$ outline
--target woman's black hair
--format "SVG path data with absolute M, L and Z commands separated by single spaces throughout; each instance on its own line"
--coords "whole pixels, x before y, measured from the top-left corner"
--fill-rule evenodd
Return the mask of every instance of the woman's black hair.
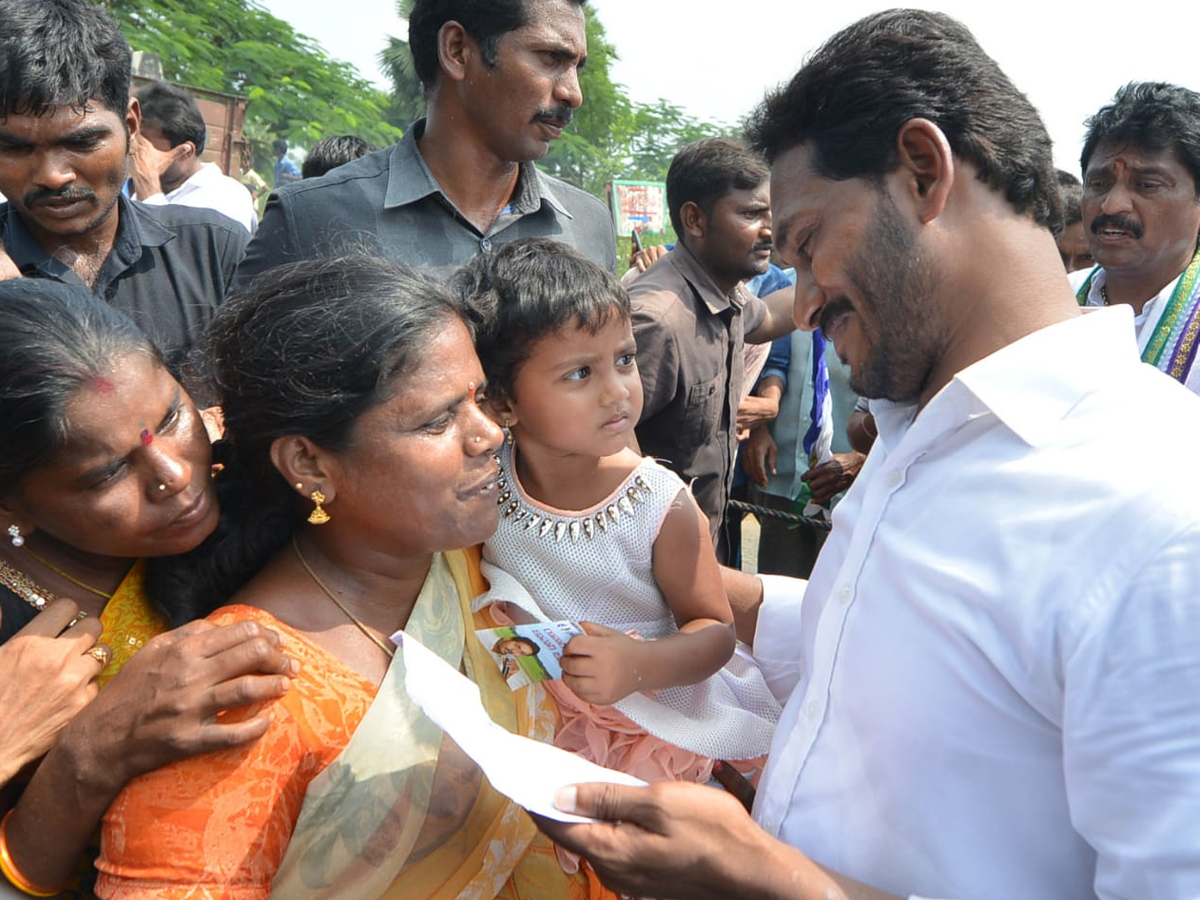
M 352 256 L 286 264 L 264 272 L 244 292 L 231 296 L 216 314 L 201 347 L 197 365 L 210 381 L 224 413 L 225 438 L 216 445 L 214 459 L 226 466 L 217 480 L 222 512 L 218 531 L 195 552 L 151 567 L 150 582 L 155 594 L 172 596 L 170 618 L 173 624 L 199 617 L 224 602 L 284 546 L 311 507 L 271 464 L 270 447 L 277 438 L 298 434 L 331 451 L 351 447 L 359 417 L 393 395 L 397 379 L 409 373 L 425 347 L 450 319 L 461 318 L 460 307 L 446 288 L 421 275 L 376 257 Z
M 488 390 L 492 395 L 511 397 L 518 368 L 528 359 L 533 343 L 572 324 L 595 333 L 605 326 L 614 313 L 626 320 L 630 315 L 630 300 L 616 277 L 566 245 L 549 238 L 537 237 L 517 240 L 494 251 L 476 256 L 451 277 L 450 285 L 466 306 L 468 319 L 475 332 L 476 346 L 488 383 Z
M 20 278 L 0 282 L 0 429 L 4 442 L 0 460 L 0 496 L 10 496 L 31 471 L 54 460 L 65 448 L 70 435 L 65 409 L 82 386 L 110 374 L 114 363 L 128 353 L 143 353 L 162 363 L 161 354 L 131 320 L 83 288 L 37 278 Z

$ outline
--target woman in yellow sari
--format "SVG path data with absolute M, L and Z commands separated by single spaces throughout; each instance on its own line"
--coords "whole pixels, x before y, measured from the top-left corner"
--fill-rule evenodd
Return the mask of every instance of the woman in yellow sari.
M 496 623 L 470 613 L 470 600 L 485 588 L 473 548 L 497 527 L 495 464 L 501 432 L 482 410 L 483 377 L 469 333 L 452 298 L 440 285 L 375 259 L 339 259 L 280 267 L 228 302 L 214 320 L 209 349 L 232 452 L 222 504 L 232 528 L 180 565 L 179 582 L 230 600 L 208 619 L 216 624 L 251 620 L 281 632 L 301 668 L 288 693 L 265 709 L 273 719 L 266 735 L 254 744 L 165 767 L 130 784 L 106 815 L 97 894 L 107 898 L 459 898 L 583 898 L 603 893 L 587 870 L 568 876 L 526 814 L 492 789 L 475 765 L 408 699 L 403 687 L 405 666 L 387 637 L 401 627 L 477 683 L 493 719 L 515 732 L 550 741 L 558 724 L 554 707 L 537 685 L 511 692 L 473 631 Z
M 23 278 L 0 283 L 0 530 L 0 731 L 0 786 L 9 783 L 0 807 L 0 873 L 21 891 L 42 896 L 60 893 L 108 804 L 128 780 L 175 758 L 255 738 L 267 722 L 250 716 L 229 727 L 214 720 L 225 703 L 276 696 L 287 688 L 285 677 L 247 678 L 254 671 L 283 672 L 288 665 L 273 634 L 258 626 L 221 629 L 200 622 L 166 634 L 167 621 L 147 600 L 144 558 L 190 551 L 211 533 L 219 515 L 210 472 L 211 448 L 199 415 L 157 351 L 130 321 L 84 289 L 41 279 Z M 90 894 L 86 883 L 67 892 Z

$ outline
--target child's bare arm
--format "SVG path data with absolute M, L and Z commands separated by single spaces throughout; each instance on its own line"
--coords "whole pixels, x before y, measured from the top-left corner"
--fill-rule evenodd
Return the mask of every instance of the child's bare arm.
M 570 640 L 562 660 L 564 683 L 585 700 L 607 705 L 638 691 L 649 691 L 664 687 L 697 683 L 715 673 L 729 660 L 735 645 L 731 612 L 710 537 L 707 521 L 686 491 L 681 491 L 665 520 L 653 549 L 653 575 L 679 626 L 680 632 L 662 640 L 638 641 L 616 630 L 584 622 L 586 634 Z

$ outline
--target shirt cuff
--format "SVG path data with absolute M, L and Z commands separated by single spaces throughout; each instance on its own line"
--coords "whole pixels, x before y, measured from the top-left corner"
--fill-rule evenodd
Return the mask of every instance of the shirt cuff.
M 802 676 L 800 645 L 802 600 L 808 580 L 778 575 L 758 575 L 763 588 L 763 599 L 758 611 L 753 648 L 753 654 L 771 691 L 781 704 L 785 703 Z

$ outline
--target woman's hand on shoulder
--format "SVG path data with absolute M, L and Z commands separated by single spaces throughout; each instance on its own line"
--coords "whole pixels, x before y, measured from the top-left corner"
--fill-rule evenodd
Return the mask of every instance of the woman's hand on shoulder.
M 286 655 L 282 635 L 258 623 L 245 621 L 222 625 L 200 620 L 153 638 L 127 663 L 84 714 L 78 717 L 66 734 L 82 755 L 76 762 L 82 777 L 114 796 L 130 779 L 179 759 L 236 746 L 259 738 L 271 724 L 270 706 L 263 706 L 229 722 L 218 718 L 221 712 L 268 702 L 285 694 L 300 665 Z
M 100 622 L 88 617 L 72 624 L 79 609 L 70 599 L 60 599 L 53 602 L 0 648 L 0 754 L 0 785 L 6 782 L 28 763 L 44 755 L 62 729 L 95 698 L 98 690 L 95 680 L 109 655 L 104 648 L 91 655 L 101 631 Z

